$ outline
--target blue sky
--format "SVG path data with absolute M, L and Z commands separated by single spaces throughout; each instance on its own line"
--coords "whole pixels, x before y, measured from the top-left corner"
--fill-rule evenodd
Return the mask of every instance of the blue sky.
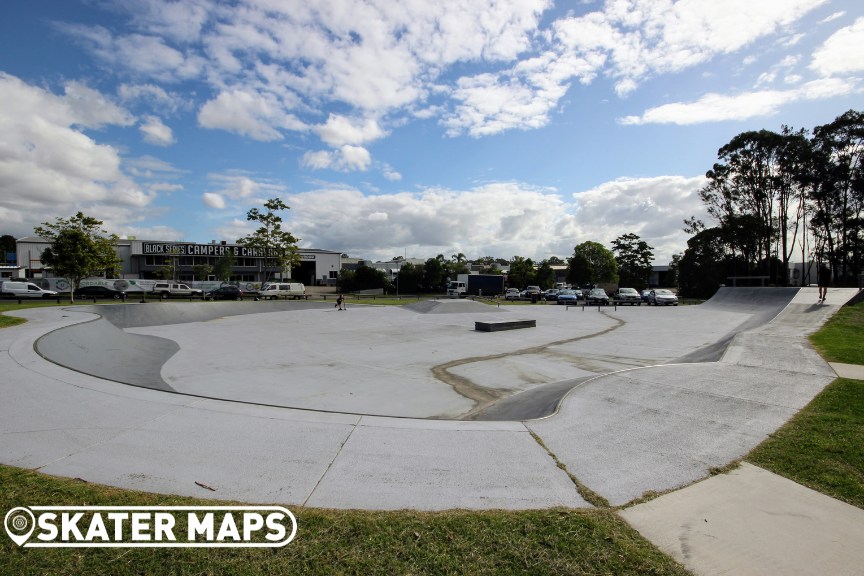
M 864 6 L 850 0 L 614 0 L 609 2 L 366 0 L 183 0 L 5 0 L 0 13 L 0 233 L 24 237 L 43 221 L 84 211 L 122 237 L 196 242 L 233 241 L 251 231 L 245 212 L 276 196 L 292 207 L 281 216 L 304 247 L 329 249 L 371 259 L 449 255 L 546 258 L 570 256 L 575 245 L 590 239 L 607 245 L 620 234 L 636 233 L 653 246 L 660 265 L 687 247 L 682 220 L 693 215 L 707 219 L 697 196 L 719 148 L 737 134 L 749 130 L 816 127 L 851 109 L 861 110 L 864 68 Z

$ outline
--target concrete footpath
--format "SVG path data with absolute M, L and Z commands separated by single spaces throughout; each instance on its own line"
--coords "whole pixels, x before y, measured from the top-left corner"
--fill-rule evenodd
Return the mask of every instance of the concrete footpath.
M 805 339 L 857 291 L 830 290 L 828 304 L 816 303 L 816 289 L 726 289 L 704 306 L 589 308 L 538 305 L 479 309 L 472 303 L 443 303 L 418 309 L 350 305 L 348 311 L 289 303 L 128 304 L 107 307 L 30 309 L 16 313 L 30 322 L 0 332 L 0 462 L 62 476 L 151 492 L 284 505 L 378 510 L 590 508 L 575 488 L 573 477 L 617 507 L 641 533 L 698 574 L 739 574 L 743 557 L 754 573 L 842 573 L 864 567 L 864 547 L 855 526 L 864 526 L 864 512 L 796 487 L 786 494 L 783 480 L 749 466 L 706 480 L 711 470 L 741 458 L 789 419 L 837 376 L 835 371 L 814 352 Z M 479 404 L 506 401 L 511 408 L 543 386 L 560 393 L 553 412 L 545 418 L 478 421 L 469 416 Z M 827 537 L 840 569 L 816 554 L 802 555 L 795 572 L 777 568 L 800 549 L 802 533 Z M 474 332 L 475 320 L 536 319 L 538 328 L 494 333 Z M 647 492 L 670 492 L 664 497 L 626 508 Z M 718 527 L 716 533 L 693 529 L 696 521 Z M 833 536 L 825 525 L 852 526 Z M 107 322 L 108 310 L 128 317 Z M 749 538 L 733 525 L 754 527 Z M 777 546 L 769 549 L 757 533 Z

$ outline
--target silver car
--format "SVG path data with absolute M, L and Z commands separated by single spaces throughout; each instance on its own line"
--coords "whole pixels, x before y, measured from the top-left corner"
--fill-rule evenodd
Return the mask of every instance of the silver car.
M 671 305 L 678 306 L 678 299 L 676 295 L 669 290 L 665 289 L 655 289 L 650 292 L 649 298 L 647 303 L 650 305 Z

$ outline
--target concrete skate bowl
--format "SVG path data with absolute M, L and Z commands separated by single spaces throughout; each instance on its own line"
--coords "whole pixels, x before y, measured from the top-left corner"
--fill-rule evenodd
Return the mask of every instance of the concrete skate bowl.
M 750 314 L 750 318 L 715 343 L 695 351 L 677 359 L 676 363 L 687 363 L 714 362 L 719 360 L 736 334 L 758 327 L 772 320 L 785 308 L 799 292 L 799 288 L 787 287 L 765 287 L 757 288 L 741 287 L 721 287 L 712 298 L 699 306 L 707 310 L 734 311 Z
M 73 370 L 125 384 L 204 398 L 314 411 L 415 418 L 493 420 L 522 420 L 540 418 L 554 413 L 563 397 L 574 387 L 605 373 L 603 367 L 581 372 L 575 377 L 553 375 L 526 389 L 500 391 L 490 382 L 513 370 L 509 362 L 522 362 L 520 370 L 546 361 L 549 350 L 566 345 L 576 348 L 602 339 L 629 322 L 622 309 L 619 319 L 606 312 L 566 316 L 559 306 L 492 306 L 466 300 L 421 301 L 397 308 L 349 305 L 350 311 L 336 313 L 332 303 L 286 302 L 153 303 L 79 307 L 74 310 L 95 313 L 98 318 L 48 333 L 37 342 L 36 349 L 44 358 Z M 717 336 L 717 343 L 688 353 L 685 362 L 709 361 L 720 353 L 736 333 L 772 319 L 795 294 L 795 289 L 723 289 L 711 300 L 698 307 L 680 307 L 690 315 L 702 309 L 748 319 Z M 536 328 L 482 336 L 471 329 L 476 319 L 512 318 L 531 311 L 544 313 Z M 643 307 L 628 309 L 632 317 L 674 314 L 673 310 L 656 310 Z M 288 379 L 301 391 L 292 396 L 272 383 Z M 259 360 L 249 360 L 250 350 L 265 349 Z M 292 364 L 280 357 L 287 348 L 296 360 Z M 662 364 L 674 360 L 668 354 Z

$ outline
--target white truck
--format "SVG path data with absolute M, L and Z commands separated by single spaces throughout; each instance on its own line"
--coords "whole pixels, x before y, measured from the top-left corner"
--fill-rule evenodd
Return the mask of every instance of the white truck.
M 470 295 L 491 297 L 503 294 L 504 290 L 504 279 L 502 275 L 488 274 L 458 274 L 456 280 L 449 282 L 447 290 L 448 297 L 453 298 L 463 298 Z

